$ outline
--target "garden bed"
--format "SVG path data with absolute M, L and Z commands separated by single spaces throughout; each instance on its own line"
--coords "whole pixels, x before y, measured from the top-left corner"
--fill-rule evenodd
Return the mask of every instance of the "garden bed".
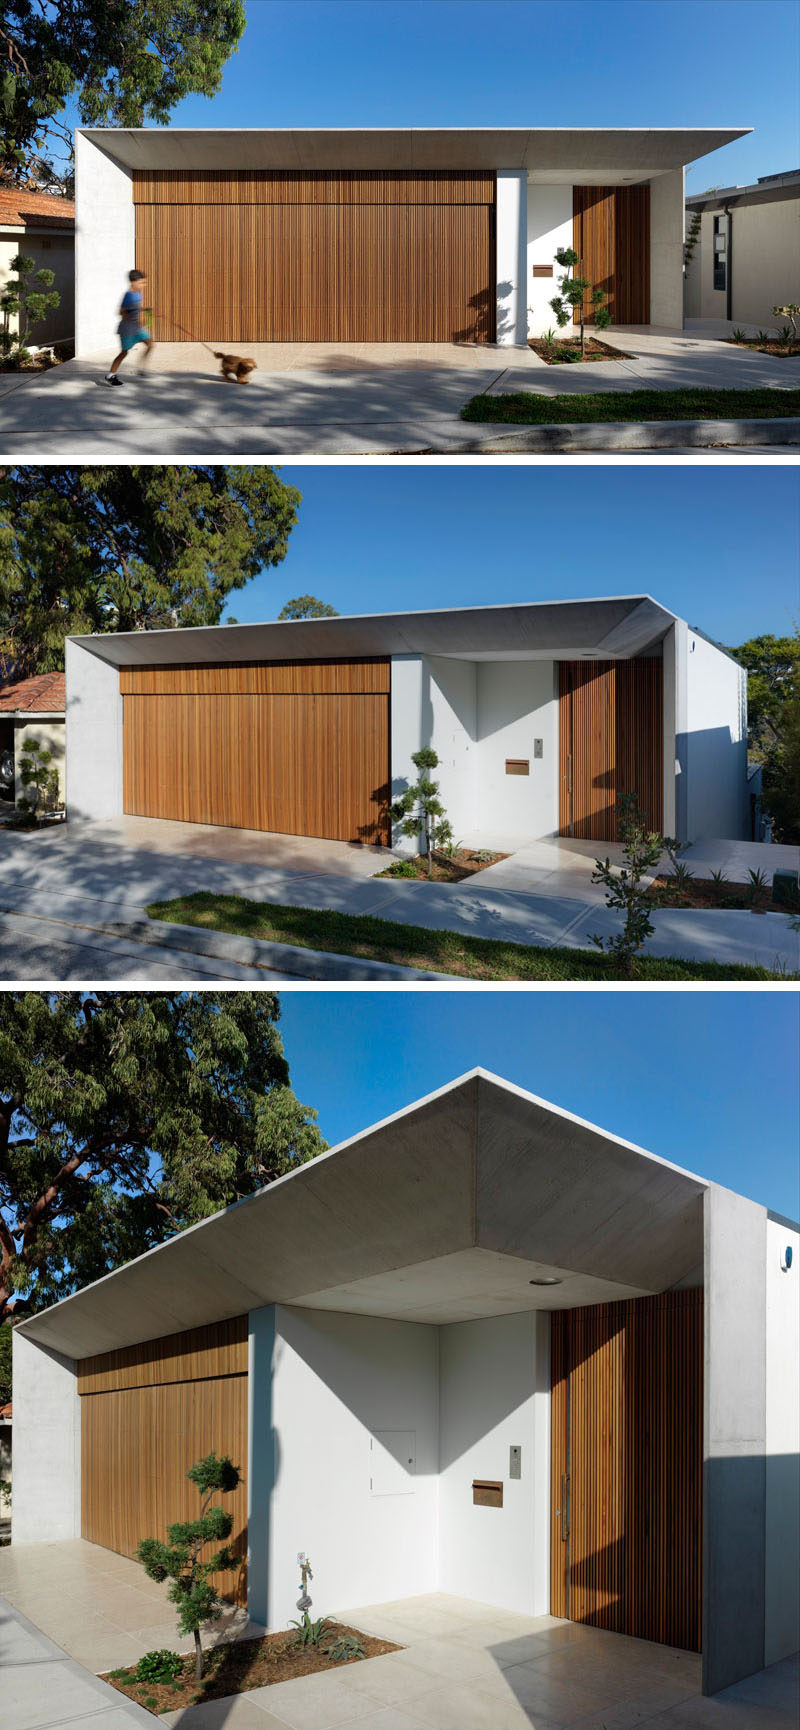
M 531 391 L 475 395 L 461 410 L 461 419 L 469 422 L 529 425 L 584 423 L 588 424 L 786 418 L 800 415 L 800 390 L 775 388 L 753 389 L 709 389 L 698 389 L 558 394 Z
M 450 854 L 435 851 L 433 855 L 433 869 L 429 876 L 427 862 L 423 856 L 397 861 L 375 876 L 382 878 L 394 878 L 453 883 L 462 881 L 484 870 L 489 866 L 507 858 L 507 854 L 482 850 L 456 849 Z
M 628 359 L 633 357 L 594 338 L 586 338 L 585 353 L 581 354 L 579 339 L 556 339 L 550 342 L 542 338 L 528 338 L 528 345 L 542 360 L 551 365 L 580 363 L 584 362 Z
M 335 1662 L 318 1646 L 298 1646 L 291 1631 L 272 1634 L 256 1639 L 224 1643 L 205 1652 L 205 1675 L 200 1683 L 196 1682 L 194 1654 L 186 1655 L 176 1681 L 161 1684 L 137 1681 L 135 1665 L 109 1672 L 101 1678 L 115 1689 L 154 1713 L 158 1714 L 242 1693 L 246 1691 L 363 1661 L 359 1657 Z M 325 1639 L 348 1635 L 359 1641 L 366 1659 L 402 1649 L 393 1643 L 375 1638 L 343 1624 L 331 1622 L 326 1630 Z
M 731 336 L 723 339 L 727 344 L 780 358 L 795 359 L 800 359 L 800 340 L 787 345 L 776 339 L 760 337 L 750 338 Z
M 673 876 L 663 875 L 655 878 L 647 891 L 647 897 L 661 907 L 670 907 L 736 910 L 749 909 L 756 912 L 778 912 L 786 914 L 795 911 L 800 912 L 800 895 L 795 909 L 787 906 L 785 901 L 775 901 L 770 883 L 759 890 L 749 883 L 732 882 L 716 883 L 709 879 L 693 879 L 679 886 Z

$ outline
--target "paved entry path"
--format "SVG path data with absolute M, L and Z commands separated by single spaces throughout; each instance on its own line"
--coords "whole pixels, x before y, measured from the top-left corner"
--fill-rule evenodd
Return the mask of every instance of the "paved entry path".
M 6 1601 L 0 1597 L 0 1722 L 5 1730 L 82 1730 L 126 1730 L 127 1725 L 154 1726 L 154 1718 L 150 1713 L 127 1699 L 81 1666 Z

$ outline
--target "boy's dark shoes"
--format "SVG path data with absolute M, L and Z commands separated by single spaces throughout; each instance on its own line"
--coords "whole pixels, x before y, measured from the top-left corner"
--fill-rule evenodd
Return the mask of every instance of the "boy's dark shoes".
M 123 381 L 117 374 L 109 374 L 104 376 L 103 382 L 112 386 L 118 386 L 122 385 Z

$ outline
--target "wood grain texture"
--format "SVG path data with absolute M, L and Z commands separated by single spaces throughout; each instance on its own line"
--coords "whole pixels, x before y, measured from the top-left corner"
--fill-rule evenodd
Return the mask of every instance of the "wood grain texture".
M 698 1652 L 701 1645 L 703 1333 L 703 1292 L 692 1289 L 552 1314 L 552 1485 L 551 1614 Z M 562 1477 L 569 1477 L 569 1534 L 564 1543 L 554 1511 L 561 1498 Z
M 648 324 L 650 320 L 650 189 L 647 183 L 625 186 L 573 186 L 573 247 L 583 262 L 583 275 L 594 288 L 602 288 L 606 295 L 606 304 L 614 324 Z M 584 317 L 587 322 L 594 322 L 594 311 L 588 293 L 584 300 Z M 579 323 L 580 313 L 576 307 L 572 322 Z
M 200 1497 L 185 1475 L 192 1464 L 213 1450 L 230 1457 L 246 1479 L 248 1468 L 247 1411 L 246 1318 L 170 1338 L 175 1380 L 163 1380 L 170 1363 L 165 1340 L 84 1361 L 79 1367 L 79 1386 L 83 1383 L 81 1405 L 82 1537 L 126 1556 L 135 1557 L 138 1543 L 146 1536 L 165 1538 L 168 1524 L 198 1516 Z M 222 1503 L 234 1518 L 231 1542 L 242 1560 L 239 1570 L 216 1577 L 219 1593 L 237 1603 L 246 1602 L 247 1491 L 245 1482 Z M 116 1373 L 118 1386 L 89 1392 L 89 1384 L 98 1387 Z M 242 1362 L 242 1323 L 244 1327 L 244 1368 L 231 1373 L 230 1364 Z M 149 1379 L 135 1386 L 129 1379 L 134 1371 Z
M 199 339 L 213 343 L 284 342 L 493 341 L 495 336 L 494 209 L 492 202 L 452 202 L 448 194 L 449 177 L 443 177 L 440 200 L 432 199 L 433 184 L 426 179 L 424 202 L 380 200 L 138 203 L 136 209 L 136 263 L 149 279 L 145 298 L 153 310 L 153 335 L 163 340 Z
M 645 657 L 624 661 L 559 662 L 559 833 L 585 839 L 618 840 L 616 798 L 634 792 L 651 829 L 661 831 L 663 819 L 663 660 Z
M 189 1381 L 233 1374 L 246 1374 L 248 1366 L 248 1316 L 243 1316 L 83 1359 L 78 1366 L 78 1394 L 83 1395 L 179 1381 Z
M 493 205 L 495 196 L 495 175 L 487 172 L 391 171 L 265 171 L 254 169 L 222 171 L 186 170 L 134 170 L 132 178 L 133 204 L 284 204 L 289 203 L 312 204 L 422 204 L 429 203 Z
M 207 665 L 180 665 L 120 669 L 120 690 L 122 695 L 223 694 L 339 694 L 389 693 L 391 660 L 384 658 L 315 662 L 271 662 Z
M 386 693 L 342 694 L 223 694 L 217 695 L 131 695 L 123 697 L 123 809 L 129 814 L 382 845 L 390 843 L 389 792 L 390 786 L 389 697 Z

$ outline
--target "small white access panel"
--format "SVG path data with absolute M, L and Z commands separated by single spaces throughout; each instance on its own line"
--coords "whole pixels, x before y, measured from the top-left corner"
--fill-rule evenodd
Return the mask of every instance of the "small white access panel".
M 382 1430 L 374 1432 L 370 1439 L 370 1493 L 375 1496 L 401 1495 L 415 1493 L 416 1447 L 416 1431 Z

